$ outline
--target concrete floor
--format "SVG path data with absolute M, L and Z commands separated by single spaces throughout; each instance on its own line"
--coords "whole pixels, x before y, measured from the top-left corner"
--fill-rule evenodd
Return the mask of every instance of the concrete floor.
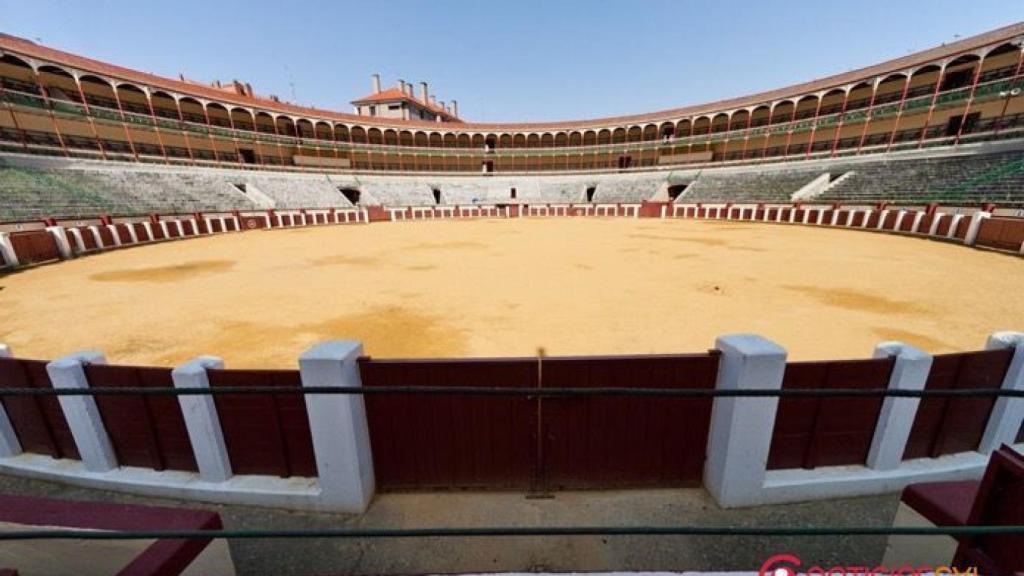
M 767 557 L 779 553 L 795 553 L 805 565 L 878 565 L 885 553 L 885 537 L 752 538 L 748 537 L 628 537 L 568 537 L 379 539 L 239 540 L 229 543 L 238 574 L 302 575 L 449 572 L 659 570 L 756 571 Z M 224 506 L 139 497 L 0 475 L 0 493 L 211 509 L 220 513 L 227 528 L 261 528 L 376 527 L 637 525 L 803 526 L 820 525 L 891 525 L 898 505 L 898 494 L 733 510 L 720 509 L 704 490 L 645 490 L 556 493 L 552 499 L 528 499 L 517 493 L 379 494 L 365 515 L 314 514 L 236 506 Z

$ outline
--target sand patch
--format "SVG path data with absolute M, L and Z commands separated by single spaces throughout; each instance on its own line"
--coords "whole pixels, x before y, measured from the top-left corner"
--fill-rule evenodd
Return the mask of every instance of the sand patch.
M 462 249 L 475 249 L 487 246 L 481 242 L 473 241 L 449 241 L 447 242 L 424 242 L 406 247 L 405 250 L 439 250 Z
M 724 246 L 729 244 L 728 241 L 716 238 L 701 237 L 667 236 L 651 234 L 630 234 L 631 238 L 654 240 L 669 241 L 690 242 L 708 246 Z
M 809 296 L 826 305 L 853 311 L 886 314 L 919 314 L 925 311 L 921 306 L 912 301 L 894 299 L 859 290 L 844 288 L 832 288 L 798 285 L 788 285 L 783 288 Z
M 338 265 L 347 266 L 371 266 L 379 264 L 382 261 L 378 258 L 374 258 L 363 256 L 356 256 L 345 254 L 338 254 L 308 260 L 313 266 L 334 266 Z
M 227 272 L 236 264 L 234 260 L 198 260 L 180 264 L 129 269 L 113 270 L 91 274 L 88 279 L 101 282 L 152 282 L 163 283 L 184 281 L 194 277 Z

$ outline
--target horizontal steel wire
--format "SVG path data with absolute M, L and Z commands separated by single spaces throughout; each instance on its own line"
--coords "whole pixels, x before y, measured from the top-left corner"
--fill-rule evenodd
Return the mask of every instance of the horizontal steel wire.
M 912 398 L 947 397 L 1024 398 L 1024 389 L 938 389 L 912 390 L 879 388 L 865 389 L 850 388 L 814 389 L 723 389 L 701 388 L 633 388 L 611 387 L 578 388 L 556 387 L 533 388 L 519 387 L 457 386 L 388 386 L 354 387 L 312 386 L 308 387 L 286 386 L 222 386 L 206 388 L 104 387 L 66 389 L 13 387 L 5 388 L 0 385 L 0 397 L 31 396 L 123 396 L 128 395 L 159 396 L 250 395 L 256 394 L 301 395 L 369 395 L 386 394 L 504 396 L 549 397 L 602 396 L 730 397 L 889 397 Z
M 452 537 L 516 537 L 561 536 L 734 536 L 761 537 L 881 536 L 894 535 L 941 536 L 1024 534 L 1024 525 L 1000 526 L 882 527 L 864 526 L 739 527 L 733 526 L 578 526 L 554 527 L 465 527 L 397 529 L 381 528 L 337 529 L 249 529 L 235 530 L 231 529 L 211 530 L 193 529 L 104 531 L 96 530 L 52 529 L 6 531 L 0 532 L 0 541 L 25 540 L 128 540 L 151 539 L 207 539 L 211 538 L 242 539 L 276 538 L 281 539 L 328 538 L 358 539 Z

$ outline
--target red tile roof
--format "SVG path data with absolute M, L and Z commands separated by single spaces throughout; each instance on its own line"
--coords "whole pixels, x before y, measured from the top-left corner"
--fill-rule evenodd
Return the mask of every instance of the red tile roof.
M 354 100 L 350 102 L 355 105 L 382 102 L 394 102 L 403 101 L 431 111 L 448 119 L 455 119 L 456 117 L 439 106 L 432 103 L 426 103 L 407 94 L 402 92 L 400 88 L 394 87 Z
M 858 81 L 895 73 L 1024 36 L 1024 21 L 984 33 L 874 65 L 778 89 L 715 102 L 641 114 L 582 120 L 523 123 L 440 123 L 421 120 L 373 118 L 301 106 L 260 97 L 235 95 L 216 88 L 136 71 L 43 46 L 14 36 L 0 35 L 0 50 L 15 55 L 67 66 L 116 79 L 145 84 L 157 89 L 247 107 L 322 120 L 369 126 L 402 129 L 445 130 L 486 132 L 578 130 L 607 128 L 630 124 L 654 123 L 748 107 L 845 86 Z

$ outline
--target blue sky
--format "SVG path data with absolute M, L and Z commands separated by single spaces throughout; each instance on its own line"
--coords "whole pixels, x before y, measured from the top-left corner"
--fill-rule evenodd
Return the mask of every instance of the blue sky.
M 258 94 L 273 94 L 304 104 L 349 111 L 348 101 L 369 92 L 371 73 L 380 72 L 386 82 L 428 80 L 440 100 L 458 99 L 463 118 L 481 121 L 552 120 L 638 113 L 715 100 L 799 82 L 866 65 L 1024 19 L 1023 0 L 863 0 L 859 2 L 656 0 L 364 0 L 310 2 L 281 0 L 148 2 L 144 0 L 120 1 L 0 0 L 0 31 L 114 63 L 173 77 L 180 73 L 200 81 L 240 79 L 251 83 Z

